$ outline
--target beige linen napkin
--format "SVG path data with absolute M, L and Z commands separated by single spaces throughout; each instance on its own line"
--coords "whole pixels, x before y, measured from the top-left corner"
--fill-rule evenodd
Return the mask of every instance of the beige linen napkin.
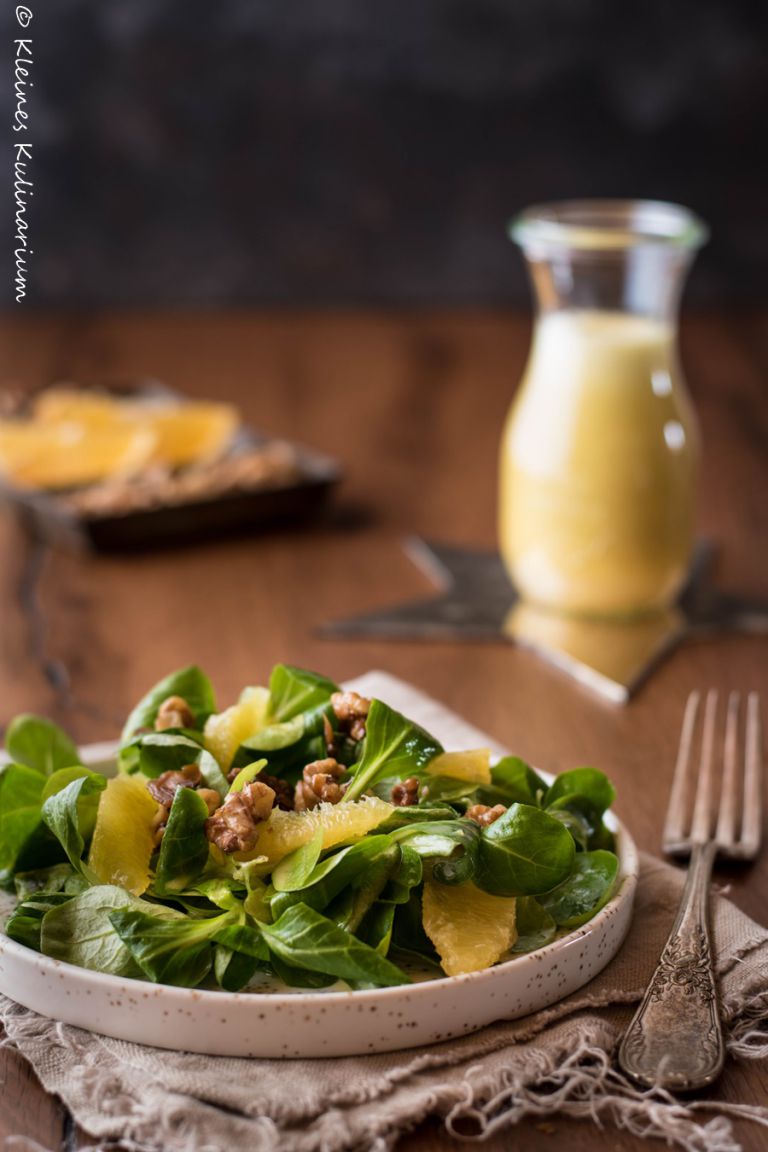
M 643 857 L 633 925 L 624 946 L 605 970 L 581 990 L 552 1007 L 521 1020 L 493 1025 L 474 1035 L 422 1049 L 358 1058 L 284 1061 L 211 1057 L 165 1051 L 110 1039 L 51 1021 L 0 997 L 0 1020 L 8 1042 L 29 1060 L 45 1088 L 61 1097 L 79 1124 L 103 1145 L 114 1141 L 135 1152 L 210 1152 L 239 1147 L 261 1152 L 384 1152 L 394 1147 L 400 1135 L 428 1116 L 441 1117 L 450 1133 L 467 1140 L 480 1140 L 528 1115 L 543 1118 L 558 1114 L 617 1125 L 639 1136 L 656 1136 L 690 1152 L 738 1152 L 728 1115 L 742 1115 L 768 1127 L 768 1107 L 722 1104 L 716 1097 L 685 1104 L 660 1091 L 639 1092 L 613 1067 L 615 1047 L 648 981 L 674 917 L 683 873 L 649 857 Z M 720 895 L 713 899 L 713 927 L 730 1055 L 752 1059 L 768 1056 L 768 933 Z M 488 746 L 488 738 L 432 700 L 383 673 L 371 673 L 353 684 L 359 691 L 385 699 L 435 732 L 447 747 Z

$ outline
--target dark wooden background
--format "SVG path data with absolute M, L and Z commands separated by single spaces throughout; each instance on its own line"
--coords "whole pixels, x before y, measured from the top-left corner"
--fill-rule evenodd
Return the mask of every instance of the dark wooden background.
M 376 0 L 270 1 L 266 0 L 32 0 L 34 56 L 29 138 L 35 145 L 30 223 L 34 246 L 27 304 L 258 303 L 262 304 L 477 303 L 524 301 L 528 294 L 522 262 L 504 237 L 507 218 L 529 202 L 572 196 L 639 196 L 678 200 L 695 208 L 712 224 L 713 240 L 694 268 L 690 298 L 761 296 L 768 254 L 765 124 L 768 120 L 768 44 L 765 0 Z M 9 181 L 12 134 L 14 4 L 0 11 L 0 180 Z M 12 301 L 11 190 L 0 195 L 0 303 Z

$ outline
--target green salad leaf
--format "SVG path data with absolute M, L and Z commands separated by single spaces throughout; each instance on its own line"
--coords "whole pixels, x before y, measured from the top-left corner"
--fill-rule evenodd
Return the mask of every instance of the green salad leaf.
M 0 768 L 0 884 L 4 887 L 11 885 L 19 860 L 24 848 L 40 825 L 42 796 L 45 780 L 40 772 L 23 764 L 11 763 Z
M 74 868 L 85 873 L 86 869 L 82 858 L 95 826 L 100 793 L 105 789 L 107 781 L 104 776 L 86 770 L 84 775 L 77 777 L 46 799 L 42 806 L 42 815 L 45 822 L 57 838 Z
M 292 966 L 322 973 L 346 980 L 373 986 L 383 986 L 408 983 L 408 977 L 392 963 L 355 936 L 304 904 L 297 904 L 286 910 L 273 926 L 260 925 L 259 929 L 272 954 Z
M 67 768 L 80 762 L 79 752 L 67 735 L 59 727 L 49 720 L 32 714 L 20 714 L 9 724 L 5 737 L 6 749 L 10 758 L 17 763 L 25 765 L 48 777 L 59 768 Z
M 374 787 L 379 776 L 400 778 L 410 776 L 444 750 L 441 744 L 420 726 L 380 701 L 374 699 L 369 711 L 362 757 L 353 770 L 352 779 L 344 797 L 346 802 L 358 798 L 365 791 Z
M 539 901 L 544 910 L 549 913 L 558 926 L 568 928 L 577 927 L 593 917 L 606 902 L 613 891 L 618 874 L 619 862 L 615 853 L 603 850 L 577 854 L 570 874 L 563 883 L 551 891 L 540 896 Z
M 91 970 L 124 977 L 141 978 L 142 972 L 110 922 L 110 915 L 117 910 L 141 907 L 144 903 L 117 885 L 96 885 L 77 895 L 60 902 L 46 911 L 42 919 L 40 949 L 44 954 Z M 38 895 L 33 902 L 42 900 Z
M 535 897 L 518 897 L 516 903 L 516 920 L 517 938 L 511 950 L 516 954 L 529 952 L 544 946 L 554 940 L 557 930 L 557 923 L 549 912 L 545 910 Z
M 216 701 L 211 683 L 207 676 L 197 666 L 189 666 L 172 673 L 161 680 L 148 691 L 131 712 L 124 726 L 121 738 L 121 747 L 125 748 L 135 737 L 138 731 L 145 728 L 152 729 L 161 705 L 169 696 L 178 696 L 185 700 L 195 717 L 198 729 L 202 728 L 208 716 L 216 710 Z
M 168 771 L 178 771 L 190 764 L 197 764 L 206 787 L 216 790 L 222 795 L 226 794 L 229 784 L 214 756 L 197 741 L 179 732 L 151 732 L 143 735 L 133 742 L 134 767 L 149 779 L 155 778 Z
M 494 895 L 509 896 L 534 895 L 548 891 L 564 881 L 573 867 L 575 855 L 575 844 L 568 830 L 561 822 L 545 812 L 528 805 L 515 803 L 496 821 L 483 830 L 479 851 L 478 871 L 475 880 L 479 887 Z
M 172 984 L 183 987 L 196 987 L 206 978 L 213 964 L 213 943 L 217 931 L 231 921 L 233 914 L 228 912 L 210 919 L 190 919 L 181 913 L 174 914 L 168 909 L 162 910 L 162 915 L 137 908 L 126 907 L 109 913 L 109 921 L 117 935 L 145 976 L 155 982 Z
M 177 788 L 170 810 L 157 861 L 153 892 L 160 896 L 183 891 L 204 871 L 209 859 L 209 844 L 204 828 L 208 813 L 207 805 L 193 788 Z
M 274 721 L 278 723 L 289 721 L 306 713 L 312 713 L 327 706 L 330 700 L 331 695 L 339 690 L 337 685 L 327 678 L 316 673 L 286 665 L 280 664 L 273 669 L 269 682 L 270 698 L 270 713 Z

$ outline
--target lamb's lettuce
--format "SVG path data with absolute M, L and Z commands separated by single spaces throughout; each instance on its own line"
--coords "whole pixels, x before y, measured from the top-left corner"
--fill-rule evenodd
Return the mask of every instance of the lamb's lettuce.
M 209 842 L 205 833 L 205 822 L 208 817 L 208 809 L 204 800 L 194 789 L 181 787 L 176 790 L 160 848 L 153 887 L 154 894 L 161 896 L 182 892 L 203 873 L 209 859 Z
M 42 919 L 40 949 L 45 955 L 89 969 L 119 976 L 140 978 L 143 973 L 111 924 L 110 917 L 117 910 L 141 907 L 145 904 L 120 887 L 113 885 L 95 885 L 78 895 L 65 900 L 46 911 Z M 42 899 L 38 896 L 32 899 L 34 904 Z
M 206 978 L 213 964 L 213 945 L 216 932 L 231 922 L 235 913 L 228 912 L 210 919 L 191 919 L 182 913 L 174 913 L 169 909 L 147 911 L 137 907 L 127 907 L 110 912 L 109 919 L 113 929 L 145 976 L 154 982 L 171 984 L 183 987 L 196 987 Z
M 214 756 L 196 740 L 180 732 L 152 732 L 141 736 L 133 742 L 132 749 L 135 760 L 134 767 L 149 779 L 155 778 L 168 771 L 178 771 L 190 764 L 196 764 L 199 768 L 205 786 L 217 791 L 222 795 L 226 794 L 229 784 Z
M 106 787 L 106 777 L 84 769 L 84 774 L 72 780 L 44 801 L 42 808 L 43 819 L 62 846 L 70 862 L 75 869 L 88 875 L 87 866 L 83 860 L 86 847 L 90 840 L 95 826 L 100 794 Z
M 484 829 L 480 840 L 478 867 L 475 882 L 488 893 L 501 896 L 534 895 L 551 890 L 567 878 L 574 864 L 575 844 L 568 830 L 561 822 L 545 812 L 530 805 L 512 804 L 500 818 Z
M 444 750 L 439 741 L 420 726 L 379 700 L 374 699 L 371 704 L 366 723 L 366 732 L 361 759 L 354 768 L 351 781 L 344 797 L 344 801 L 354 800 L 375 786 L 379 777 L 402 779 L 414 774 L 436 756 Z
M 286 910 L 273 926 L 260 925 L 259 929 L 272 954 L 291 966 L 316 971 L 365 986 L 383 986 L 408 983 L 408 977 L 395 965 L 355 936 L 304 904 L 297 904 Z
M 339 690 L 337 685 L 327 678 L 316 673 L 279 663 L 273 670 L 269 681 L 270 699 L 269 711 L 273 721 L 279 723 L 289 721 L 301 715 L 315 712 L 319 709 L 324 709 L 329 703 L 331 695 Z
M 557 925 L 554 919 L 534 897 L 518 897 L 516 901 L 516 925 L 517 937 L 511 949 L 514 954 L 529 952 L 544 946 L 554 940 L 557 930 Z
M 0 768 L 0 886 L 11 886 L 20 856 L 40 824 L 42 796 L 46 778 L 37 770 L 23 764 L 11 763 Z
M 189 666 L 172 673 L 161 680 L 148 691 L 131 712 L 124 726 L 121 738 L 121 748 L 125 749 L 133 740 L 139 730 L 153 727 L 161 704 L 170 696 L 178 696 L 185 700 L 194 716 L 197 728 L 202 729 L 208 716 L 216 710 L 216 700 L 210 680 L 197 666 Z
M 32 714 L 20 714 L 9 724 L 5 737 L 5 744 L 8 755 L 16 763 L 25 765 L 48 777 L 59 768 L 66 768 L 81 762 L 78 750 L 66 734 L 59 727 L 49 720 Z
M 345 889 L 357 881 L 368 866 L 389 848 L 391 841 L 389 836 L 379 836 L 374 833 L 365 837 L 354 844 L 328 856 L 314 867 L 300 887 L 277 889 L 271 899 L 271 908 L 274 916 L 278 917 L 288 908 L 298 903 L 302 903 L 316 910 L 322 911 Z
M 271 882 L 277 892 L 290 892 L 302 889 L 308 884 L 322 852 L 323 840 L 323 829 L 319 825 L 312 839 L 282 859 L 271 873 Z
M 566 880 L 553 890 L 540 896 L 539 901 L 544 910 L 550 914 L 557 925 L 569 929 L 579 926 L 591 918 L 608 900 L 614 888 L 619 868 L 619 861 L 614 853 L 602 850 L 576 854 L 572 870 Z

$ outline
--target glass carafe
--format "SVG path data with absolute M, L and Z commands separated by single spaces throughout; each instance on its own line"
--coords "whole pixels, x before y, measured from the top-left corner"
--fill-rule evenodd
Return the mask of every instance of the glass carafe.
M 706 228 L 690 211 L 672 204 L 637 201 L 572 201 L 528 209 L 513 222 L 510 232 L 525 254 L 538 305 L 528 363 L 506 423 L 501 450 L 499 526 L 502 556 L 523 598 L 552 610 L 603 617 L 627 616 L 659 608 L 673 601 L 686 577 L 694 540 L 694 504 L 699 447 L 697 425 L 678 359 L 676 333 L 678 303 L 685 274 L 698 247 L 706 240 Z

